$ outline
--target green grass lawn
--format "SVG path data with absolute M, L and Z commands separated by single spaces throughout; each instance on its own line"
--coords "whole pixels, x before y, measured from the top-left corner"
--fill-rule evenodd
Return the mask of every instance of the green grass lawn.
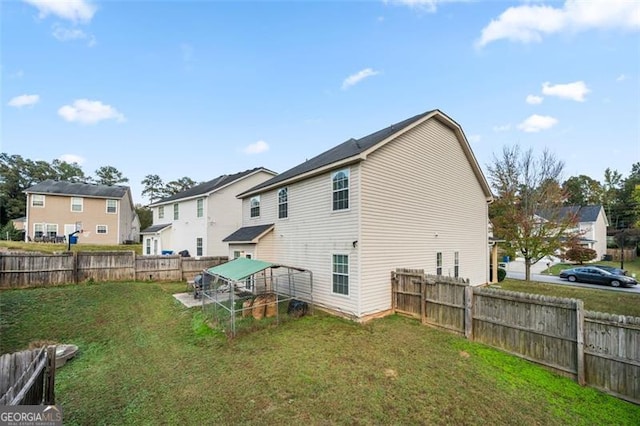
M 37 339 L 78 344 L 80 353 L 57 372 L 55 401 L 63 407 L 66 424 L 381 424 L 638 425 L 640 407 L 579 385 L 527 362 L 445 332 L 420 325 L 416 320 L 393 316 L 361 325 L 315 311 L 316 314 L 229 340 L 205 326 L 200 309 L 186 310 L 170 294 L 184 290 L 184 284 L 130 283 L 104 283 L 0 292 L 0 353 L 21 350 Z
M 538 282 L 533 281 L 529 282 L 508 278 L 497 284 L 501 288 L 507 290 L 567 298 L 580 299 L 584 301 L 584 305 L 586 310 L 596 311 L 614 314 L 640 317 L 640 295 L 631 293 L 614 290 L 605 286 L 600 289 L 583 288 L 576 286 Z
M 65 244 L 26 242 L 14 241 L 0 241 L 0 250 L 4 249 L 12 251 L 25 251 L 49 253 L 67 251 L 68 245 Z M 71 246 L 71 251 L 134 251 L 138 254 L 142 253 L 142 244 L 120 245 L 106 245 L 84 244 L 75 244 Z

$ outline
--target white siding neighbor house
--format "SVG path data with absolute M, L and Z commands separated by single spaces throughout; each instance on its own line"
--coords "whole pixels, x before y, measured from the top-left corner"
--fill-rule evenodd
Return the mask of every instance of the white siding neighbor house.
M 578 243 L 583 247 L 595 250 L 597 254 L 596 260 L 601 260 L 607 252 L 607 228 L 609 224 L 605 211 L 602 205 L 588 205 L 584 206 L 566 206 L 561 208 L 559 215 L 562 218 L 569 216 L 575 217 L 577 222 L 576 228 L 570 230 L 573 232 L 578 232 L 580 235 Z M 545 216 L 544 213 L 538 213 L 544 220 Z
M 351 139 L 238 195 L 243 201 L 242 226 L 224 240 L 229 243 L 229 257 L 248 256 L 266 261 L 304 268 L 313 272 L 314 303 L 358 320 L 388 312 L 391 308 L 390 272 L 398 268 L 419 268 L 428 273 L 465 278 L 473 285 L 487 284 L 489 267 L 488 222 L 488 204 L 492 199 L 491 191 L 460 126 L 438 109 L 408 119 L 359 139 Z
M 242 203 L 236 196 L 240 193 L 275 176 L 275 172 L 260 167 L 234 174 L 221 176 L 150 204 L 153 215 L 153 225 L 141 231 L 143 247 L 142 251 L 144 255 L 153 255 L 177 253 L 186 249 L 191 256 L 228 256 L 228 244 L 222 240 L 241 225 Z

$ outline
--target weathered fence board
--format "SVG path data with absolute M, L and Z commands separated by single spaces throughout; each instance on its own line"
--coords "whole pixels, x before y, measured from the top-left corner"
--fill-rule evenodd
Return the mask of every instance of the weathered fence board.
M 226 262 L 227 257 L 209 257 L 191 258 L 176 256 L 138 256 L 132 251 L 113 251 L 109 252 L 83 252 L 55 254 L 12 252 L 0 253 L 0 289 L 45 286 L 91 281 L 99 282 L 112 281 L 154 280 L 163 281 L 179 281 L 190 280 L 204 269 Z
M 619 397 L 638 403 L 640 402 L 640 318 L 593 312 L 585 312 L 584 338 L 585 364 L 585 380 L 591 385 Z
M 0 254 L 0 288 L 12 288 L 31 287 L 55 284 L 74 282 L 74 257 L 72 253 L 54 254 L 36 253 L 10 252 Z
M 23 351 L 9 354 L 5 354 L 0 357 L 0 405 L 38 405 L 48 398 L 53 398 L 53 389 L 48 390 L 49 395 L 45 399 L 45 383 L 52 379 L 51 375 L 55 374 L 55 369 L 51 370 L 46 369 L 50 354 L 55 355 L 55 351 L 48 351 L 44 347 L 39 349 Z
M 398 269 L 391 274 L 393 311 L 422 319 L 423 323 L 448 330 L 544 366 L 562 375 L 576 379 L 580 384 L 592 386 L 623 399 L 640 404 L 640 318 L 619 316 L 585 311 L 581 300 L 565 299 L 499 290 L 490 288 L 469 287 L 467 283 L 445 277 L 424 275 L 421 270 Z

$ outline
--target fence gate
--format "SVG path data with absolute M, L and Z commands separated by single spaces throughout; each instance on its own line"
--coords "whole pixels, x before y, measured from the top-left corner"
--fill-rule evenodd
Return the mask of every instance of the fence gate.
M 391 273 L 393 310 L 397 313 L 408 315 L 419 319 L 424 322 L 426 314 L 425 310 L 426 288 L 426 280 L 424 270 L 410 269 L 399 269 Z

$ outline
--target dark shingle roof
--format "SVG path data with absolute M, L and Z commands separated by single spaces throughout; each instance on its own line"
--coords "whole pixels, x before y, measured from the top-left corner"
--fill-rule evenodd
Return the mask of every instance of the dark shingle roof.
M 575 215 L 577 218 L 578 222 L 595 222 L 602 208 L 602 205 L 595 205 L 579 206 L 574 205 L 570 206 L 565 206 L 560 208 L 558 212 L 558 217 L 564 218 Z M 546 219 L 550 216 L 553 216 L 548 212 L 542 211 L 537 214 Z
M 245 227 L 239 229 L 224 239 L 223 238 L 223 242 L 245 242 L 252 241 L 274 226 L 274 224 L 268 224 L 264 225 L 261 225 Z
M 161 224 L 153 225 L 144 229 L 145 230 L 140 231 L 141 234 L 153 234 L 158 232 L 166 228 L 171 226 L 170 222 L 169 224 Z
M 28 188 L 23 192 L 27 193 L 50 194 L 69 195 L 74 196 L 78 195 L 87 197 L 106 198 L 120 198 L 124 197 L 130 187 L 115 185 L 112 186 L 86 183 L 77 183 L 61 181 L 56 181 L 48 179 Z
M 230 175 L 223 175 L 209 181 L 197 185 L 186 190 L 152 203 L 151 205 L 158 205 L 177 200 L 207 194 L 217 189 L 249 175 L 257 171 L 262 170 L 275 175 L 275 173 L 263 167 L 259 167 Z
M 435 111 L 431 110 L 404 120 L 359 139 L 352 138 L 341 144 L 322 153 L 317 156 L 302 163 L 254 187 L 240 195 L 240 196 L 287 180 L 297 176 L 345 159 L 355 156 L 371 148 L 382 141 Z

